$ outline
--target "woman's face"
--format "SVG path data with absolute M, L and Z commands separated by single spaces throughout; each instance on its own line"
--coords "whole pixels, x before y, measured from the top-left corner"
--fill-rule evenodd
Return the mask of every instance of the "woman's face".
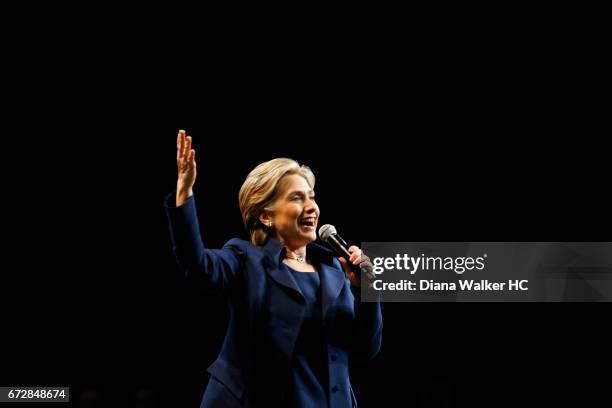
M 305 245 L 316 240 L 316 229 L 320 212 L 314 198 L 315 194 L 304 177 L 297 175 L 288 175 L 280 179 L 278 185 L 277 199 L 270 214 L 270 219 L 276 232 L 279 241 L 291 247 L 297 247 Z

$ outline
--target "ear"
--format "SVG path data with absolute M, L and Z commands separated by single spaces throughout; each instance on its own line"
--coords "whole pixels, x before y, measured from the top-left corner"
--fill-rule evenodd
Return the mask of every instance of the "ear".
M 271 228 L 273 226 L 273 222 L 272 217 L 270 213 L 266 211 L 264 211 L 260 214 L 259 219 L 259 221 L 264 225 Z

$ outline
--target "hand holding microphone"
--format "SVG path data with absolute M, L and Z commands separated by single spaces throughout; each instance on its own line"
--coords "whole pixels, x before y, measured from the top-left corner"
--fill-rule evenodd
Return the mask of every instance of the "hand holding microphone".
M 351 282 L 356 286 L 361 286 L 361 274 L 365 275 L 370 284 L 374 281 L 375 277 L 370 259 L 356 246 L 350 246 L 337 233 L 336 228 L 328 223 L 320 227 L 319 232 L 320 238 L 329 245 L 340 258 L 340 260 Z

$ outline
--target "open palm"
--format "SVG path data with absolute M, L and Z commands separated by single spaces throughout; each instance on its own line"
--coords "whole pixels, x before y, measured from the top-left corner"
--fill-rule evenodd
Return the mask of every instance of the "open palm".
M 193 194 L 192 190 L 196 180 L 197 168 L 195 158 L 195 151 L 192 147 L 192 136 L 187 136 L 184 130 L 179 130 L 177 138 L 177 167 L 178 171 L 177 190 L 177 205 L 181 205 L 189 197 Z

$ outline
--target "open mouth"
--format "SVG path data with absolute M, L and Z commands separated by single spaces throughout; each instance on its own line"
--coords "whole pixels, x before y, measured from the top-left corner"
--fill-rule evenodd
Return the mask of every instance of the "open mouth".
M 316 218 L 314 217 L 306 217 L 308 218 L 300 219 L 298 222 L 301 227 L 308 228 L 314 228 L 316 223 Z

